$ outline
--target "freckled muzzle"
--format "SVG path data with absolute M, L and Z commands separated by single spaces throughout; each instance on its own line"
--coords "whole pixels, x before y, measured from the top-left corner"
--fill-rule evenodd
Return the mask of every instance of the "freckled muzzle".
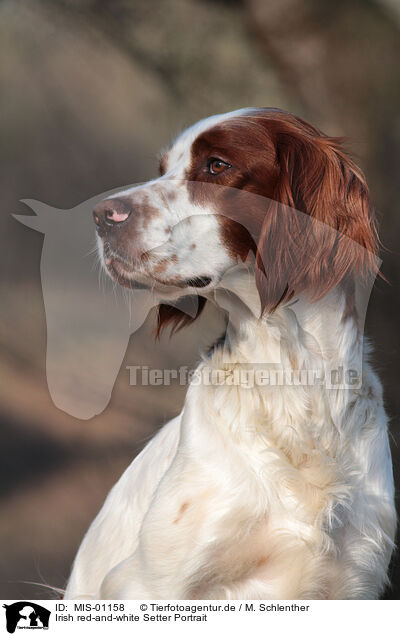
M 113 280 L 130 289 L 137 289 L 139 285 L 146 286 L 163 298 L 176 297 L 189 294 L 196 290 L 206 293 L 214 286 L 220 272 L 215 273 L 209 266 L 209 251 L 215 252 L 215 245 L 219 245 L 219 227 L 214 215 L 200 212 L 197 205 L 190 201 L 185 188 L 179 189 L 176 179 L 169 184 L 167 180 L 160 180 L 126 190 L 119 195 L 105 199 L 97 204 L 93 212 L 93 217 L 99 239 L 99 247 L 103 264 L 106 270 Z

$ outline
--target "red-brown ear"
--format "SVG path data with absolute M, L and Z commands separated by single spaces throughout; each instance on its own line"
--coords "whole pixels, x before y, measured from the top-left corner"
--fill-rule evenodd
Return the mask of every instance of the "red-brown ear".
M 179 309 L 179 303 L 175 304 L 174 306 L 165 304 L 158 305 L 157 322 L 155 333 L 156 338 L 159 338 L 162 332 L 166 327 L 170 326 L 171 328 L 170 336 L 191 323 L 199 317 L 203 310 L 206 303 L 206 299 L 198 295 L 197 300 L 198 303 L 196 312 L 193 316 Z
M 346 154 L 339 139 L 326 137 L 300 119 L 293 122 L 272 122 L 276 129 L 272 132 L 275 143 L 279 174 L 273 201 L 269 205 L 260 236 L 257 255 L 256 280 L 263 311 L 273 311 L 279 303 L 305 291 L 313 301 L 320 298 L 342 281 L 353 275 L 366 276 L 377 271 L 377 253 L 378 241 L 374 213 L 371 207 L 368 189 L 363 174 Z

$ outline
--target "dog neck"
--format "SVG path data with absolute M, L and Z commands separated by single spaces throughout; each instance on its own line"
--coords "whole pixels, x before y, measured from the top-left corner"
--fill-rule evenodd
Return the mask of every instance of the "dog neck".
M 322 423 L 331 421 L 336 429 L 347 421 L 342 415 L 359 393 L 361 384 L 363 345 L 359 314 L 345 287 L 338 287 L 318 301 L 312 302 L 304 295 L 278 307 L 272 314 L 260 317 L 260 300 L 251 272 L 242 272 L 235 280 L 234 288 L 227 280 L 214 294 L 214 301 L 228 313 L 229 319 L 225 344 L 214 351 L 198 368 L 215 372 L 207 388 L 199 392 L 209 405 L 209 409 L 220 416 L 222 426 L 242 437 L 244 429 L 248 430 L 250 420 L 259 423 L 258 431 L 271 433 L 271 426 L 276 427 L 275 436 L 284 436 L 284 443 L 290 448 L 290 437 L 295 430 L 297 436 L 293 447 L 300 448 L 298 438 L 307 439 L 311 420 L 319 421 L 313 434 L 319 436 L 322 429 L 326 440 L 321 442 L 327 448 L 333 443 L 330 430 Z M 365 302 L 358 301 L 359 309 L 364 309 Z
M 279 306 L 273 313 L 262 316 L 259 296 L 252 271 L 242 269 L 222 281 L 213 298 L 217 305 L 225 310 L 228 316 L 227 335 L 223 354 L 225 363 L 248 365 L 279 365 L 282 370 L 297 370 L 344 369 L 361 372 L 362 354 L 362 329 L 366 306 L 364 295 L 350 286 L 338 286 L 323 298 L 313 302 L 305 293 Z M 355 373 L 348 374 L 349 386 L 355 386 Z

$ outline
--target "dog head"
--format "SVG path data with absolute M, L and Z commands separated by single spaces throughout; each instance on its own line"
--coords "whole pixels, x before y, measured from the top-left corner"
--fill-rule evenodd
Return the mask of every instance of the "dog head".
M 321 298 L 334 287 L 354 277 L 376 272 L 377 235 L 374 217 L 364 176 L 343 149 L 341 140 L 328 137 L 298 117 L 275 109 L 244 109 L 202 120 L 182 133 L 160 159 L 160 177 L 151 181 L 117 193 L 99 203 L 94 210 L 100 253 L 105 268 L 111 277 L 122 285 L 133 289 L 150 287 L 165 301 L 175 301 L 175 306 L 159 305 L 159 328 L 172 321 L 179 326 L 191 319 L 179 310 L 175 300 L 196 293 L 204 298 L 217 287 L 224 275 L 240 261 L 253 268 L 263 313 L 273 311 L 282 303 L 301 293 L 307 294 L 311 300 Z

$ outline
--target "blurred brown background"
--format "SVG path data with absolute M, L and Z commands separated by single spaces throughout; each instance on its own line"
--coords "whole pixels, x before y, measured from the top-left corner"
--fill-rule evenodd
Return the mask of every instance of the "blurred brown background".
M 184 387 L 129 387 L 126 365 L 139 362 L 157 368 L 194 364 L 200 347 L 212 337 L 203 327 L 212 319 L 216 335 L 223 327 L 217 315 L 205 315 L 192 327 L 156 345 L 153 341 L 154 314 L 131 340 L 108 408 L 98 417 L 82 422 L 56 409 L 48 394 L 45 373 L 46 327 L 40 283 L 39 263 L 43 236 L 17 223 L 9 214 L 29 212 L 19 199 L 34 198 L 67 209 L 100 192 L 155 176 L 157 152 L 182 128 L 204 116 L 250 105 L 281 107 L 304 117 L 330 134 L 348 136 L 357 159 L 367 175 L 381 223 L 383 271 L 390 283 L 378 282 L 371 298 L 366 328 L 375 345 L 375 365 L 383 379 L 391 427 L 396 478 L 399 482 L 399 452 L 400 370 L 398 365 L 399 279 L 398 240 L 400 233 L 398 172 L 400 167 L 400 0 L 238 0 L 229 2 L 220 0 L 3 0 L 0 4 L 0 131 L 1 229 L 0 418 L 1 432 L 0 463 L 0 598 L 52 598 L 52 592 L 28 582 L 64 587 L 73 556 L 84 532 L 111 486 L 158 425 L 179 411 L 184 398 Z M 400 566 L 394 560 L 387 598 L 399 598 Z

